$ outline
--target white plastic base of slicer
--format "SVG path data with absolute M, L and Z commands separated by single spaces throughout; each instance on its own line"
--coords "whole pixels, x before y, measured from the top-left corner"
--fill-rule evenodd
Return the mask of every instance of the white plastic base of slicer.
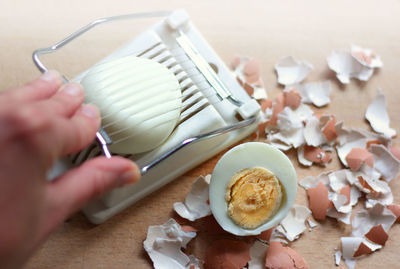
M 158 148 L 148 153 L 131 157 L 140 167 L 180 142 L 187 138 L 225 126 L 230 125 L 238 121 L 237 117 L 239 113 L 244 119 L 260 112 L 258 102 L 253 101 L 243 89 L 232 75 L 230 71 L 191 23 L 186 12 L 182 10 L 174 11 L 169 16 L 117 50 L 100 62 L 129 55 L 136 55 L 140 57 L 148 57 L 154 60 L 171 57 L 167 61 L 177 61 L 173 68 L 179 67 L 184 70 L 176 75 L 180 77 L 181 86 L 195 90 L 186 98 L 187 108 L 181 115 L 182 120 L 165 143 Z M 86 206 L 83 211 L 90 221 L 98 225 L 156 190 L 230 146 L 238 142 L 256 130 L 257 123 L 250 126 L 206 140 L 191 144 L 175 153 L 170 157 L 147 172 L 138 183 L 111 191 L 100 199 Z M 244 103 L 240 109 L 228 100 L 221 100 L 201 75 L 178 45 L 175 39 L 178 35 L 177 29 L 183 31 L 199 51 L 206 61 L 215 65 L 218 69 L 217 74 L 233 95 L 237 99 Z M 88 71 L 87 70 L 73 80 L 79 82 Z M 164 49 L 150 56 L 152 50 L 156 50 L 160 46 Z M 193 104 L 189 103 L 194 96 L 199 96 Z

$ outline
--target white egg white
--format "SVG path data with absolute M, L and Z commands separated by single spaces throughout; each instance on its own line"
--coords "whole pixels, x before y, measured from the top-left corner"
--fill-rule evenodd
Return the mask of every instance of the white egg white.
M 256 235 L 275 226 L 286 216 L 293 205 L 296 197 L 297 189 L 297 178 L 295 170 L 291 162 L 284 153 L 269 144 L 257 142 L 250 142 L 236 146 L 223 155 L 215 167 L 211 178 L 209 194 L 210 207 L 215 218 L 222 228 L 226 231 L 239 236 Z M 276 213 L 265 223 L 254 229 L 247 229 L 242 227 L 237 224 L 229 217 L 227 205 L 225 198 L 226 189 L 229 182 L 236 173 L 246 168 L 252 168 L 254 167 L 262 167 L 267 169 L 273 173 L 279 180 L 282 187 L 283 195 L 280 207 Z

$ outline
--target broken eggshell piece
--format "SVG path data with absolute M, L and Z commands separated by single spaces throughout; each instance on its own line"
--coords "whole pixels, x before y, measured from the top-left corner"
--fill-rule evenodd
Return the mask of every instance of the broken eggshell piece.
M 233 234 L 241 236 L 252 235 L 257 235 L 266 230 L 276 225 L 286 216 L 293 205 L 296 197 L 297 189 L 297 180 L 295 171 L 293 166 L 289 159 L 279 150 L 272 146 L 264 143 L 254 142 L 250 142 L 236 146 L 223 155 L 215 167 L 211 178 L 210 187 L 210 202 L 211 210 L 215 218 L 224 230 Z M 278 179 L 282 188 L 282 198 L 280 206 L 274 215 L 269 218 L 266 222 L 255 228 L 251 229 L 244 228 L 235 223 L 228 214 L 228 207 L 225 196 L 229 182 L 237 172 L 247 168 L 253 168 L 258 167 L 264 168 L 272 172 Z

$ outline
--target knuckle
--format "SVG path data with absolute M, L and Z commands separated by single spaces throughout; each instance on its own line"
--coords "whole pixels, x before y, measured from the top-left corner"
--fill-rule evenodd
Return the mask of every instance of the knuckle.
M 98 170 L 96 170 L 93 174 L 91 191 L 90 192 L 90 198 L 91 200 L 96 199 L 103 195 L 107 190 L 107 186 L 106 182 L 107 182 L 106 178 L 106 174 Z

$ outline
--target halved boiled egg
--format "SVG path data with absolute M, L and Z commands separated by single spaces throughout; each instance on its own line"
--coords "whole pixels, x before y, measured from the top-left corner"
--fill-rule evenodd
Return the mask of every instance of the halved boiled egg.
M 289 159 L 279 150 L 272 146 L 265 143 L 255 142 L 250 142 L 236 146 L 223 155 L 215 167 L 211 178 L 209 198 L 212 212 L 217 221 L 223 229 L 233 234 L 241 236 L 252 235 L 256 235 L 276 225 L 286 216 L 293 205 L 296 197 L 297 189 L 297 179 L 295 170 Z

